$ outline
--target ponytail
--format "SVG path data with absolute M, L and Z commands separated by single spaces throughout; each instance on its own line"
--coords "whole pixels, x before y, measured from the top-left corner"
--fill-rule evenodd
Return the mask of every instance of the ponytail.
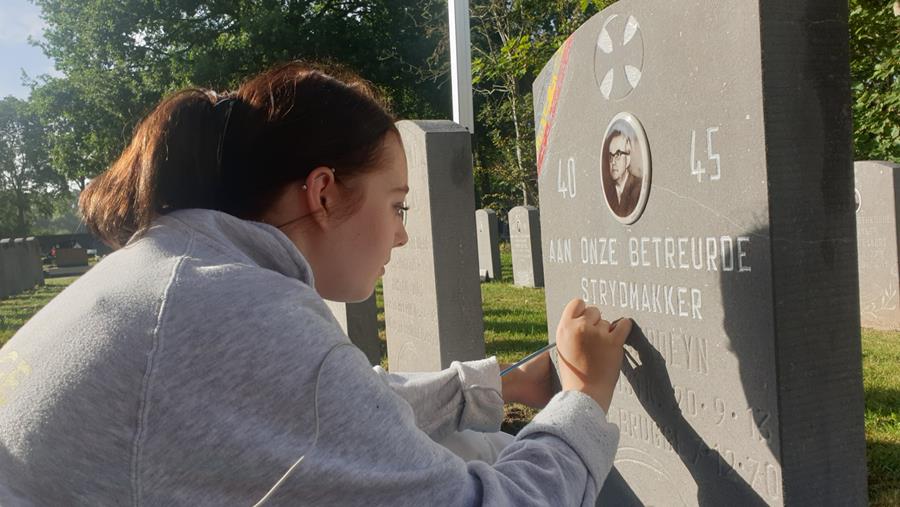
M 287 183 L 305 178 L 314 167 L 325 166 L 335 168 L 338 182 L 374 168 L 386 133 L 397 132 L 392 115 L 383 106 L 370 84 L 344 69 L 335 68 L 331 75 L 321 66 L 292 62 L 258 75 L 244 83 L 237 92 L 224 98 L 210 91 L 196 88 L 183 90 L 166 98 L 138 125 L 128 146 L 107 171 L 92 180 L 78 200 L 85 221 L 92 232 L 114 247 L 121 247 L 134 235 L 145 231 L 158 216 L 180 209 L 201 208 L 223 211 L 241 218 L 259 218 Z
M 92 231 L 106 242 L 115 247 L 123 246 L 133 234 L 147 228 L 155 217 L 173 209 L 186 207 L 216 208 L 217 182 L 217 121 L 214 113 L 215 95 L 201 90 L 189 89 L 180 92 L 164 100 L 138 125 L 130 143 L 108 170 L 92 181 L 80 196 L 79 203 L 85 220 Z

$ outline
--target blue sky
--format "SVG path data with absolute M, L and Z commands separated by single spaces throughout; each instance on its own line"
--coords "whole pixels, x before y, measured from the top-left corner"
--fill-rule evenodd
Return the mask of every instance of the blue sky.
M 40 16 L 40 9 L 26 0 L 0 0 L 0 97 L 11 95 L 24 99 L 28 96 L 29 90 L 21 84 L 22 68 L 26 71 L 30 77 L 51 73 L 56 74 L 51 60 L 46 57 L 40 49 L 28 44 L 28 38 L 41 39 L 44 23 Z

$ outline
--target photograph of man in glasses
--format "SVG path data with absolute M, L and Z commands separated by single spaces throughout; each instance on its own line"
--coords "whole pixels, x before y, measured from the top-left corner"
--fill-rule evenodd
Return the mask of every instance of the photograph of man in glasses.
M 642 180 L 639 168 L 631 168 L 633 144 L 631 138 L 621 130 L 615 129 L 609 133 L 606 144 L 607 148 L 605 155 L 606 160 L 603 169 L 603 185 L 609 207 L 619 217 L 627 217 L 633 213 L 640 199 L 642 187 Z

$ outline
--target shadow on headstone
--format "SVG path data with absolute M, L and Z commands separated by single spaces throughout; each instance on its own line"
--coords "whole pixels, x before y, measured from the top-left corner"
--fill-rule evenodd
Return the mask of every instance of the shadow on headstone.
M 745 506 L 767 505 L 764 501 L 722 455 L 720 451 L 710 447 L 686 419 L 669 376 L 664 358 L 650 343 L 640 327 L 636 323 L 627 343 L 637 354 L 635 364 L 628 356 L 623 366 L 623 372 L 641 405 L 652 420 L 663 432 L 655 433 L 642 427 L 626 427 L 622 430 L 645 435 L 651 439 L 665 439 L 670 449 L 676 453 L 698 487 L 696 503 L 702 506 L 738 505 Z M 604 485 L 601 496 L 622 505 L 643 505 L 619 473 L 615 471 Z M 660 479 L 658 493 L 664 493 L 667 484 Z M 692 504 L 691 499 L 680 499 L 682 504 Z M 620 429 L 627 421 L 623 423 L 620 418 Z M 664 470 L 659 470 L 660 475 L 664 475 Z M 667 493 L 677 495 L 673 490 Z

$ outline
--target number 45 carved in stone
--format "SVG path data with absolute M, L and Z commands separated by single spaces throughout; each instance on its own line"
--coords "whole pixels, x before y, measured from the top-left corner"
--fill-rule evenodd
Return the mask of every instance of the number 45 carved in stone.
M 707 147 L 707 156 L 709 161 L 714 162 L 715 172 L 708 173 L 708 179 L 711 181 L 718 181 L 721 177 L 720 155 L 713 152 L 713 144 L 712 135 L 719 130 L 718 126 L 714 127 L 709 127 L 706 129 Z M 702 165 L 701 161 L 696 159 L 696 130 L 692 130 L 690 162 L 691 175 L 697 177 L 698 182 L 703 182 L 703 174 L 707 174 L 706 168 Z

